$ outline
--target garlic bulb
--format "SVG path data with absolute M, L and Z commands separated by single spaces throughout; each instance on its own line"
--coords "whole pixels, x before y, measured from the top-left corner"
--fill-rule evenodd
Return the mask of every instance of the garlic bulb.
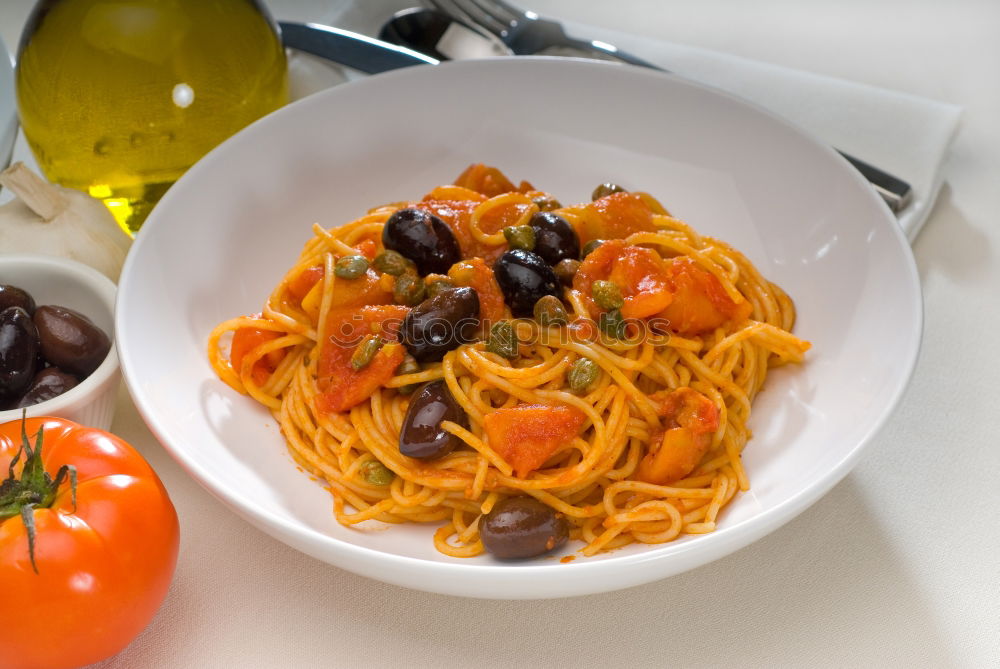
M 88 264 L 116 282 L 132 240 L 118 224 L 104 204 L 84 193 L 52 184 L 34 173 L 19 161 L 0 173 L 0 185 L 10 190 L 18 198 L 0 207 L 0 253 L 31 253 L 66 257 Z

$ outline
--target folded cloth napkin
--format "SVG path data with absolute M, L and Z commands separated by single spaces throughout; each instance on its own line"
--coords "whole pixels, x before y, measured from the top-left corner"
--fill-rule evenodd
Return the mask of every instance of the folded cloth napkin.
M 572 35 L 602 40 L 682 76 L 730 92 L 782 116 L 824 141 L 908 182 L 914 190 L 913 202 L 896 217 L 905 235 L 912 242 L 926 221 L 943 183 L 945 157 L 958 128 L 961 111 L 959 107 L 903 93 L 759 62 L 704 49 L 670 43 L 566 21 L 567 32 Z
M 684 77 L 728 91 L 780 115 L 828 143 L 908 182 L 914 190 L 913 202 L 896 219 L 911 242 L 926 221 L 943 182 L 943 166 L 946 154 L 957 130 L 961 111 L 958 107 L 902 93 L 760 62 L 699 48 L 690 47 L 572 22 L 564 21 L 569 35 L 603 40 Z M 339 4 L 314 20 L 373 35 L 394 11 L 413 4 L 411 0 L 369 0 Z M 325 83 L 313 73 L 302 78 L 300 94 L 321 88 Z M 293 90 L 296 71 L 305 76 L 307 67 L 300 61 L 292 64 Z

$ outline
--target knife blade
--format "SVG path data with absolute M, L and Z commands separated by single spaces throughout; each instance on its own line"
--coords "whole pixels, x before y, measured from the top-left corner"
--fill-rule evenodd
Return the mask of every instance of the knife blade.
M 283 44 L 287 47 L 322 57 L 367 74 L 375 74 L 414 65 L 439 65 L 439 60 L 415 51 L 357 33 L 320 24 L 282 21 L 278 23 Z

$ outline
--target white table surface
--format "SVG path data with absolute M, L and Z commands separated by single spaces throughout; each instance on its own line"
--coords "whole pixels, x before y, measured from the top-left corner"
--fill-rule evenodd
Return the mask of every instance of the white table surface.
M 899 409 L 850 475 L 822 500 L 779 531 L 725 559 L 669 579 L 620 592 L 561 600 L 506 602 L 431 595 L 371 581 L 306 557 L 245 524 L 186 476 L 145 428 L 123 388 L 113 430 L 134 444 L 154 465 L 170 492 L 182 521 L 181 554 L 171 591 L 153 623 L 122 654 L 99 666 L 110 668 L 446 666 L 651 666 L 840 666 L 975 667 L 1000 666 L 1000 371 L 998 350 L 1000 269 L 1000 3 L 990 0 L 836 0 L 729 2 L 722 0 L 623 0 L 613 3 L 532 0 L 536 11 L 903 91 L 964 106 L 966 115 L 946 168 L 946 185 L 927 225 L 913 246 L 927 305 L 924 345 L 914 379 Z M 272 0 L 268 3 L 277 18 L 337 20 L 344 27 L 373 32 L 397 2 L 378 0 L 353 4 L 312 0 Z M 0 1 L 0 35 L 13 49 L 32 0 Z M 29 157 L 22 140 L 14 159 Z

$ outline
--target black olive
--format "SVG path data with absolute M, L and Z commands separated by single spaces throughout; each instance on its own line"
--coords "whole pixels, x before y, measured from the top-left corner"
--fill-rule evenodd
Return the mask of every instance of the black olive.
M 530 225 L 533 229 L 535 234 L 535 243 L 533 252 L 538 255 L 550 265 L 554 266 L 562 260 L 567 259 L 575 259 L 579 257 L 580 249 L 578 236 L 569 222 L 562 217 L 550 212 L 538 212 L 530 219 Z
M 410 353 L 417 361 L 424 362 L 440 361 L 447 352 L 474 340 L 479 323 L 480 302 L 477 292 L 472 287 L 459 287 L 445 290 L 415 306 L 405 317 L 400 328 L 400 339 Z
M 36 305 L 34 300 L 30 294 L 22 289 L 11 285 L 0 285 L 0 312 L 12 306 L 18 306 L 25 310 L 29 315 L 33 315 L 35 310 Z
M 443 380 L 426 383 L 417 390 L 410 403 L 400 432 L 399 449 L 401 454 L 418 459 L 433 459 L 446 455 L 462 443 L 461 439 L 441 428 L 441 422 L 447 420 L 468 428 L 468 419 L 463 409 L 454 399 Z
M 449 268 L 461 259 L 460 248 L 451 230 L 443 220 L 436 216 L 420 209 L 409 208 L 396 211 L 389 218 L 383 227 L 382 238 L 384 247 L 397 252 L 415 263 L 420 274 L 424 275 L 432 273 L 446 274 Z
M 504 499 L 497 503 L 479 523 L 480 537 L 485 548 L 497 558 L 510 559 L 534 557 L 560 547 L 568 538 L 568 523 L 563 515 L 533 497 L 518 496 Z
M 25 408 L 53 398 L 78 385 L 77 378 L 60 370 L 56 367 L 49 367 L 38 372 L 24 394 L 16 404 L 14 408 Z
M 507 303 L 515 317 L 531 317 L 535 303 L 543 296 L 550 295 L 561 297 L 562 291 L 559 281 L 552 269 L 539 255 L 520 249 L 516 249 L 503 253 L 494 265 L 494 274 Z
M 0 402 L 19 398 L 32 381 L 39 366 L 39 338 L 37 330 L 26 310 L 18 306 L 12 306 L 0 312 Z
M 82 378 L 87 376 L 95 370 L 107 356 L 111 346 L 110 340 L 106 334 L 85 316 L 68 308 L 50 305 L 44 305 L 37 308 L 34 317 L 34 323 L 37 328 L 42 353 L 50 364 Z

